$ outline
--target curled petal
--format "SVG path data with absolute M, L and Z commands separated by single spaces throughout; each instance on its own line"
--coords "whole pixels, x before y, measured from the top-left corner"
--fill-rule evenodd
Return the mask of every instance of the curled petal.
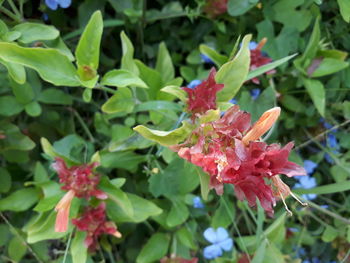
M 284 198 L 284 199 L 289 196 L 291 192 L 289 186 L 284 183 L 280 178 L 278 175 L 272 177 L 272 182 L 275 188 L 274 191 L 274 196 L 278 198 Z
M 250 141 L 254 141 L 257 140 L 271 128 L 276 121 L 280 114 L 281 109 L 279 107 L 275 107 L 265 112 L 260 118 L 253 126 L 249 132 L 244 136 L 242 140 L 245 145 L 248 145 Z
M 57 215 L 56 219 L 55 230 L 57 232 L 66 232 L 68 228 L 69 215 L 71 203 L 75 195 L 74 191 L 71 190 L 67 192 L 56 206 L 54 211 L 57 211 Z

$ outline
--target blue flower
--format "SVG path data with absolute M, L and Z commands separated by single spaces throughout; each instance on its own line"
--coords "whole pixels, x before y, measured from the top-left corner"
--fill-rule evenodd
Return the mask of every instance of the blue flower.
M 316 180 L 314 177 L 310 177 L 309 175 L 305 176 L 295 176 L 295 179 L 299 180 L 297 184 L 295 184 L 295 188 L 300 188 L 309 189 L 313 188 L 317 186 Z M 318 196 L 315 194 L 306 194 L 302 195 L 302 197 L 307 200 L 312 200 L 316 198 Z
M 250 41 L 249 45 L 249 49 L 252 50 L 256 49 L 258 45 L 258 43 L 254 41 Z
M 256 100 L 259 96 L 261 92 L 262 91 L 258 88 L 253 88 L 255 89 L 250 90 L 250 93 L 253 100 Z
M 204 208 L 204 204 L 202 202 L 201 198 L 197 196 L 193 198 L 193 207 L 196 208 L 200 209 Z
M 237 100 L 234 98 L 232 98 L 229 102 L 233 104 L 238 104 Z
M 215 63 L 207 56 L 203 54 L 200 54 L 201 58 L 204 63 L 213 64 Z
M 232 250 L 233 245 L 233 241 L 231 237 L 230 239 L 228 233 L 224 228 L 220 227 L 215 231 L 213 228 L 209 228 L 205 230 L 203 234 L 206 240 L 213 244 L 204 248 L 204 252 L 203 253 L 205 258 L 208 259 L 213 259 L 222 256 L 223 252 L 224 251 L 228 251 Z
M 64 8 L 68 8 L 71 4 L 72 1 L 70 0 L 45 0 L 45 4 L 52 10 L 57 10 L 58 7 Z
M 310 160 L 305 160 L 304 163 L 304 167 L 308 175 L 310 175 L 314 173 L 314 171 L 318 166 L 318 164 Z
M 332 148 L 339 149 L 339 145 L 337 139 L 335 135 L 331 133 L 329 133 L 327 137 L 327 143 L 330 148 Z
M 192 80 L 187 86 L 188 88 L 193 89 L 197 86 L 201 84 L 203 82 L 200 80 L 194 79 L 196 80 Z

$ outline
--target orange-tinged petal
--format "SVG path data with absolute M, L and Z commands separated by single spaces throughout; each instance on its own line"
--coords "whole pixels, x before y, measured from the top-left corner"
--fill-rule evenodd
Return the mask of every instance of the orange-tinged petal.
M 56 220 L 55 229 L 56 232 L 66 232 L 68 228 L 69 215 L 71 203 L 75 195 L 74 191 L 72 190 L 71 190 L 67 192 L 56 206 L 55 209 L 57 212 Z
M 261 50 L 266 43 L 267 42 L 267 38 L 263 38 L 258 44 L 257 48 L 255 48 Z
M 254 141 L 257 140 L 271 128 L 278 118 L 281 110 L 280 107 L 275 107 L 271 109 L 263 113 L 263 114 L 260 118 L 253 126 L 248 133 L 244 136 L 242 140 L 245 145 L 248 145 L 250 141 Z
M 113 234 L 113 236 L 118 237 L 116 238 L 121 238 L 122 236 L 122 235 L 119 231 L 115 231 Z

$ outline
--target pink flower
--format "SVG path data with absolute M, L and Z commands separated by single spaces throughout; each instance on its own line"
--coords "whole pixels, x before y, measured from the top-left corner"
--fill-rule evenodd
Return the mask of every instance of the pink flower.
M 277 119 L 280 113 L 280 108 L 274 108 L 264 113 L 258 121 L 252 126 L 250 122 L 250 114 L 239 110 L 239 106 L 235 105 L 228 110 L 220 119 L 212 122 L 201 124 L 193 131 L 191 136 L 183 143 L 172 147 L 172 149 L 178 152 L 179 156 L 202 168 L 206 172 L 210 175 L 210 187 L 215 189 L 218 195 L 223 193 L 223 184 L 233 184 L 235 187 L 235 192 L 239 200 L 246 199 L 251 207 L 256 205 L 256 198 L 258 198 L 262 206 L 269 215 L 273 215 L 273 208 L 276 203 L 276 199 L 282 198 L 284 200 L 291 193 L 287 185 L 282 182 L 278 176 L 280 173 L 290 176 L 307 174 L 303 168 L 292 162 L 288 161 L 288 157 L 294 143 L 289 143 L 283 147 L 278 144 L 273 144 L 269 145 L 259 140 L 272 126 Z
M 63 185 L 60 189 L 68 191 L 60 201 L 55 208 L 57 212 L 56 222 L 55 229 L 56 232 L 63 232 L 67 231 L 69 219 L 69 214 L 71 203 L 74 197 L 83 198 L 89 200 L 92 196 L 102 200 L 107 199 L 107 195 L 96 187 L 99 184 L 100 176 L 93 173 L 93 169 L 96 165 L 96 164 L 76 166 L 69 168 L 66 165 L 63 159 L 57 157 L 55 162 L 51 165 L 55 169 L 59 176 L 60 181 Z
M 212 68 L 209 75 L 208 79 L 203 82 L 192 89 L 187 87 L 182 88 L 187 92 L 188 96 L 188 106 L 187 108 L 188 112 L 192 113 L 192 120 L 194 120 L 197 114 L 201 114 L 205 113 L 208 109 L 216 109 L 216 93 L 221 90 L 225 86 L 222 84 L 217 84 L 215 80 L 215 76 L 216 72 L 215 68 Z
M 73 218 L 72 223 L 76 226 L 79 231 L 85 231 L 87 234 L 85 241 L 85 244 L 89 251 L 91 252 L 95 251 L 98 246 L 98 238 L 103 234 L 108 234 L 113 235 L 118 238 L 122 237 L 120 233 L 114 223 L 110 221 L 106 221 L 106 214 L 105 207 L 106 209 L 105 203 L 101 203 L 98 207 L 87 207 L 86 209 L 80 218 L 74 219 Z
M 228 0 L 207 0 L 207 2 L 204 8 L 204 10 L 210 17 L 214 18 L 219 15 L 223 14 L 227 12 L 227 6 Z

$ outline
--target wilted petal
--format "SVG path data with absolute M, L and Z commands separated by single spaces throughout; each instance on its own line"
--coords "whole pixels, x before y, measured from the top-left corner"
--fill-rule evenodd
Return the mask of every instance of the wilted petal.
M 222 256 L 222 252 L 223 254 L 221 247 L 215 244 L 213 245 L 211 245 L 204 248 L 203 254 L 206 259 L 213 259 Z
M 250 141 L 254 141 L 257 140 L 263 135 L 271 128 L 278 118 L 280 114 L 281 109 L 279 107 L 275 107 L 265 112 L 260 118 L 253 126 L 249 132 L 244 136 L 242 140 L 244 144 L 248 145 Z
M 66 232 L 68 228 L 69 215 L 71 203 L 75 195 L 74 191 L 71 190 L 67 192 L 56 206 L 55 209 L 57 212 L 56 220 L 55 229 L 56 232 Z

